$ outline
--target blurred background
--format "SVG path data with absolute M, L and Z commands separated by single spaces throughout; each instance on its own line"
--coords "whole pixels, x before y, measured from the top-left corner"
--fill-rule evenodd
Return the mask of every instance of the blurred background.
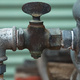
M 26 14 L 22 11 L 22 8 L 23 4 L 27 3 L 28 2 L 38 1 L 43 2 L 50 4 L 52 9 L 51 8 L 51 12 L 47 14 L 42 16 L 41 20 L 44 21 L 44 24 L 46 28 L 55 28 L 57 27 L 63 29 L 71 29 L 76 26 L 76 23 L 73 17 L 72 10 L 73 4 L 74 4 L 76 0 L 0 0 L 0 28 L 13 28 L 11 27 L 16 26 L 18 28 L 27 28 L 27 27 L 29 23 L 29 21 L 33 18 L 30 15 Z M 5 63 L 7 67 L 5 75 L 5 79 L 8 80 L 14 80 L 14 75 L 16 66 L 22 63 L 25 59 L 30 60 L 34 60 L 30 55 L 28 50 L 27 49 L 25 50 L 18 50 L 15 52 L 14 52 L 10 50 L 8 50 L 6 56 L 7 54 L 8 59 L 9 60 L 5 61 Z

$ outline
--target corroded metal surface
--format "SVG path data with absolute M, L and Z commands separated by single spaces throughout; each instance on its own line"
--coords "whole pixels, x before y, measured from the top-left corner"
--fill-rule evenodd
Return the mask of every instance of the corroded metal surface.
M 61 47 L 61 41 L 62 37 L 61 30 L 58 28 L 51 28 L 53 29 L 48 29 L 48 30 L 50 33 L 49 43 L 50 45 L 50 49 L 59 50 Z
M 24 48 L 23 45 L 24 47 L 24 33 L 23 29 L 19 28 L 19 30 L 17 30 L 17 45 L 19 50 L 20 48 L 20 50 Z
M 49 30 L 45 29 L 45 28 L 42 22 L 34 23 L 36 22 L 30 22 L 30 23 L 27 29 L 24 29 L 24 43 L 23 47 L 29 49 L 30 52 L 32 57 L 37 58 L 39 58 L 41 55 L 43 50 L 47 48 L 56 50 L 61 48 L 61 37 L 62 39 L 61 35 L 61 31 L 58 29 L 47 29 Z
M 40 57 L 43 50 L 47 48 L 54 49 L 60 49 L 61 45 L 61 31 L 58 29 L 51 29 L 47 30 L 44 26 L 42 21 L 40 21 L 40 16 L 49 12 L 50 12 L 51 8 L 50 5 L 46 4 L 47 3 L 37 2 L 32 2 L 28 3 L 25 3 L 27 4 L 23 5 L 22 9 L 24 12 L 33 16 L 33 20 L 31 20 L 29 24 L 27 29 L 25 30 L 24 31 L 24 39 L 25 37 L 24 41 L 25 43 L 24 44 L 24 48 L 30 49 L 29 50 L 30 52 L 32 57 L 37 58 L 39 58 Z
M 37 17 L 42 15 L 43 14 L 48 13 L 51 9 L 50 5 L 45 3 L 39 2 L 29 2 L 31 3 L 27 3 L 23 5 L 22 9 L 24 12 L 33 16 L 37 16 Z
M 22 10 L 26 13 L 32 15 L 34 21 L 35 20 L 40 20 L 40 16 L 49 12 L 50 12 L 51 8 L 49 4 L 40 2 L 29 2 L 31 3 L 27 3 L 23 5 Z
M 22 9 L 24 12 L 29 14 L 32 15 L 33 19 L 32 22 L 31 20 L 27 28 L 28 29 L 21 29 L 21 27 L 18 31 L 14 26 L 14 28 L 10 28 L 0 29 L 0 61 L 3 61 L 7 59 L 6 55 L 5 57 L 6 49 L 10 49 L 14 51 L 16 50 L 16 48 L 20 49 L 20 50 L 28 48 L 30 52 L 32 57 L 34 57 L 36 59 L 40 57 L 42 52 L 43 52 L 43 50 L 47 48 L 55 50 L 56 49 L 60 49 L 62 47 L 68 48 L 73 50 L 78 54 L 76 58 L 77 62 L 80 62 L 80 36 L 79 38 L 80 34 L 80 13 L 79 9 L 80 7 L 80 3 L 79 5 L 80 0 L 77 0 L 76 4 L 74 6 L 73 10 L 73 14 L 75 18 L 77 23 L 77 27 L 70 31 L 65 31 L 67 30 L 62 31 L 58 29 L 46 29 L 44 26 L 42 21 L 40 21 L 40 16 L 44 14 L 49 12 L 51 9 L 50 5 L 46 4 L 47 3 L 37 2 L 33 2 L 25 4 L 22 8 Z
M 28 27 L 25 31 L 24 35 L 25 37 L 24 36 L 25 40 L 25 46 L 24 47 L 29 49 L 31 53 L 31 56 L 35 58 L 36 58 L 40 57 L 43 50 L 49 46 L 49 37 L 50 33 L 47 31 L 42 23 L 36 23 L 38 24 L 34 23 L 31 22 Z

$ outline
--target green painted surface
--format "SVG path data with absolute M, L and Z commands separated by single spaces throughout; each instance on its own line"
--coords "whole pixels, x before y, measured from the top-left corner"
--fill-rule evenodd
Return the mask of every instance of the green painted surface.
M 41 2 L 45 2 L 49 4 L 50 4 L 52 9 L 50 13 L 47 14 L 42 16 L 41 19 L 43 22 L 44 20 L 44 26 L 45 24 L 46 28 L 53 28 L 58 27 L 62 29 L 71 29 L 76 26 L 76 23 L 74 19 L 73 20 L 72 7 L 76 0 L 40 0 L 40 1 Z M 33 2 L 33 0 L 5 0 L 0 0 L 0 28 L 5 28 L 7 27 L 12 28 L 10 27 L 16 26 L 18 29 L 19 27 L 26 28 L 28 26 L 29 22 L 30 21 L 32 17 L 31 16 L 24 13 L 23 13 L 21 9 L 22 5 L 28 2 Z M 7 54 L 8 60 L 4 63 L 7 64 L 7 72 L 5 74 L 5 80 L 14 80 L 14 77 L 13 79 L 14 75 L 16 66 L 20 64 L 26 59 L 33 59 L 32 56 L 31 58 L 28 50 L 24 50 L 20 51 L 18 50 L 15 52 L 11 51 L 7 51 Z M 39 0 L 34 0 L 35 1 L 39 1 Z

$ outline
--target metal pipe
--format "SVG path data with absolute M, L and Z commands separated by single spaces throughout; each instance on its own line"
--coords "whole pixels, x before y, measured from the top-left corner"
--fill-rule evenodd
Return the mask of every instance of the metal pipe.
M 11 28 L 8 28 L 0 29 L 0 80 L 3 80 L 3 75 L 5 71 L 6 73 L 6 65 L 3 64 L 3 61 L 7 60 L 6 54 L 6 50 L 9 49 L 13 50 L 14 52 L 16 50 L 17 40 L 17 36 L 16 38 L 17 34 L 17 31 L 15 27 Z
M 37 2 L 31 2 L 24 5 L 23 4 L 22 10 L 26 13 L 32 15 L 33 19 L 33 20 L 30 21 L 28 26 L 27 29 L 23 29 L 19 28 L 18 31 L 15 27 L 11 28 L 8 28 L 0 29 L 0 61 L 5 61 L 7 58 L 5 54 L 7 49 L 12 49 L 10 50 L 16 51 L 16 47 L 17 48 L 20 50 L 25 49 L 25 48 L 29 49 L 30 52 L 32 57 L 34 57 L 36 59 L 40 57 L 44 49 L 48 48 L 49 49 L 58 50 L 62 47 L 71 49 L 75 51 L 75 53 L 79 54 L 77 56 L 77 62 L 79 62 L 80 60 L 80 36 L 79 38 L 80 34 L 80 9 L 79 11 L 80 7 L 80 0 L 77 0 L 77 1 L 73 8 L 73 14 L 75 18 L 77 23 L 77 27 L 72 30 L 62 30 L 62 31 L 59 29 L 46 29 L 44 25 L 43 26 L 43 22 L 40 20 L 40 16 L 49 12 L 51 9 L 50 5 L 46 4 L 47 3 Z M 76 57 L 75 59 L 74 55 L 72 51 L 71 55 L 73 62 L 78 70 L 79 70 L 79 65 L 74 61 L 76 61 Z M 5 65 L 1 65 L 0 69 L 1 68 L 5 68 Z M 3 73 L 5 72 L 3 71 L 2 71 Z
M 47 66 L 46 62 L 45 57 L 41 56 L 42 57 L 37 60 L 37 65 L 40 75 L 42 79 L 43 80 L 51 80 L 49 78 Z
M 71 53 L 70 53 L 72 61 L 78 72 L 80 73 L 80 62 L 77 62 L 77 55 L 74 53 L 76 52 L 71 50 Z

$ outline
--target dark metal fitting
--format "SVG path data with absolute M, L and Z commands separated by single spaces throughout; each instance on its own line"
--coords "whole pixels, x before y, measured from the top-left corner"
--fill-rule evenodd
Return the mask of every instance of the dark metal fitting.
M 49 47 L 49 38 L 50 34 L 48 30 L 47 31 L 42 23 L 36 23 L 38 24 L 34 23 L 30 23 L 27 29 L 24 30 L 24 36 L 25 44 L 24 48 L 30 49 L 28 50 L 32 53 L 30 54 L 35 58 L 36 58 L 40 57 L 42 52 L 45 48 Z
M 50 12 L 51 8 L 50 5 L 42 2 L 29 2 L 31 3 L 27 3 L 23 5 L 22 9 L 25 13 L 30 14 L 33 18 L 34 19 L 30 21 L 29 24 L 28 28 L 24 30 L 24 48 L 30 49 L 28 50 L 31 52 L 31 56 L 35 58 L 36 58 L 40 57 L 42 52 L 45 48 L 49 48 L 50 47 L 49 40 L 50 34 L 48 30 L 46 30 L 44 26 L 42 21 L 40 21 L 40 16 L 49 12 Z
M 40 16 L 49 12 L 50 12 L 51 8 L 50 5 L 42 2 L 31 2 L 24 4 L 22 8 L 23 11 L 28 14 L 32 15 L 34 21 L 40 21 Z
M 42 21 L 40 21 L 40 16 L 49 12 L 50 12 L 51 8 L 50 5 L 46 4 L 47 3 L 37 2 L 31 2 L 29 3 L 28 3 L 24 5 L 23 4 L 22 10 L 26 13 L 32 15 L 33 18 L 34 19 L 30 21 L 27 29 L 24 30 L 24 40 L 25 44 L 24 42 L 24 48 L 30 49 L 28 50 L 31 52 L 31 56 L 35 58 L 36 58 L 40 57 L 43 50 L 47 48 L 52 49 L 60 49 L 61 47 L 61 41 L 62 37 L 61 32 L 59 29 L 47 29 L 49 30 L 45 29 L 45 26 L 44 26 Z
M 4 73 L 5 71 L 6 73 L 6 65 L 4 64 L 0 64 L 0 75 Z
M 72 42 L 73 35 L 73 31 L 69 30 L 63 30 L 62 33 L 62 47 L 67 48 L 71 48 L 73 44 L 72 45 L 73 41 Z
M 58 28 L 51 28 L 53 29 L 48 29 L 50 33 L 49 44 L 50 42 L 50 49 L 54 49 L 55 50 L 56 49 L 57 50 L 61 48 L 61 41 L 62 37 L 61 30 Z

